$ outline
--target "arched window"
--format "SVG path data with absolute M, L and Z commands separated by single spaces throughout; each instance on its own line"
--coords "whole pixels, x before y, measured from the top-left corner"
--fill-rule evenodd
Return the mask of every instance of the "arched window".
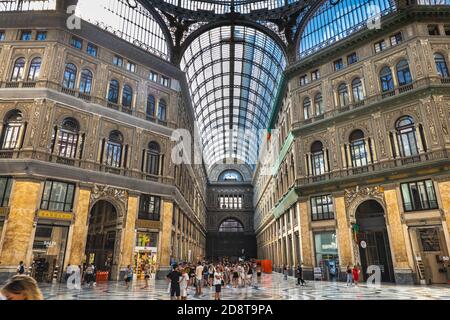
M 321 93 L 317 93 L 314 99 L 315 112 L 317 116 L 322 115 L 324 112 L 323 101 L 322 94 Z
M 235 170 L 224 170 L 219 176 L 218 181 L 223 182 L 239 182 L 243 181 L 243 177 L 242 177 L 241 173 Z
M 122 100 L 122 106 L 129 108 L 133 107 L 132 106 L 133 98 L 133 92 L 132 88 L 128 85 L 126 85 L 123 87 Z
M 357 78 L 352 81 L 352 87 L 353 99 L 355 103 L 356 103 L 360 102 L 364 100 L 364 92 L 362 82 L 360 78 Z
M 450 77 L 446 61 L 443 55 L 438 53 L 435 53 L 434 56 L 436 67 L 439 75 L 444 78 L 448 78 Z
M 148 95 L 147 102 L 147 106 L 146 111 L 147 119 L 154 119 L 156 114 L 156 101 L 154 96 L 152 95 Z
M 4 128 L 2 137 L 2 150 L 12 150 L 20 148 L 21 137 L 23 137 L 23 131 L 24 125 L 22 113 L 18 110 L 14 110 L 7 115 L 4 122 Z
M 397 73 L 397 79 L 398 77 L 399 86 L 402 86 L 407 85 L 412 83 L 412 78 L 409 66 L 408 61 L 404 59 L 403 59 L 396 65 Z
M 111 167 L 113 167 L 120 168 L 122 163 L 121 159 L 122 157 L 123 141 L 123 137 L 121 133 L 120 132 L 115 130 L 110 133 L 107 144 L 106 155 L 106 159 L 105 164 Z
M 164 99 L 160 99 L 158 107 L 158 120 L 162 121 L 166 121 L 166 117 L 167 107 L 166 101 Z
M 119 82 L 116 80 L 114 79 L 110 81 L 108 93 L 108 101 L 112 103 L 118 104 L 119 94 Z
M 24 76 L 25 60 L 26 59 L 22 57 L 20 58 L 19 58 L 15 61 L 11 78 L 11 81 L 17 82 L 18 81 L 22 81 Z
M 42 61 L 43 60 L 39 57 L 37 57 L 32 60 L 29 68 L 28 77 L 28 81 L 34 81 L 38 80 L 40 72 Z
M 303 107 L 304 119 L 306 120 L 310 118 L 311 116 L 311 99 L 309 98 L 305 98 L 303 103 Z
M 396 128 L 398 141 L 400 152 L 401 157 L 410 157 L 419 154 L 419 150 L 418 145 L 415 124 L 411 116 L 404 116 L 397 120 L 396 124 Z
M 324 174 L 325 172 L 325 159 L 323 146 L 322 142 L 318 141 L 317 141 L 312 144 L 311 149 L 311 160 L 312 174 L 315 176 L 319 176 Z
M 83 69 L 81 73 L 80 84 L 79 89 L 80 93 L 87 94 L 88 96 L 91 92 L 92 87 L 93 75 L 91 71 L 87 69 Z
M 380 72 L 380 80 L 382 92 L 386 92 L 393 91 L 394 89 L 394 83 L 391 70 L 388 66 L 385 66 Z
M 353 167 L 360 167 L 367 166 L 368 164 L 364 133 L 360 130 L 356 130 L 351 133 L 349 140 L 350 144 L 351 158 Z
M 155 142 L 150 142 L 148 146 L 147 155 L 147 173 L 156 176 L 160 174 L 160 160 L 161 156 L 160 154 L 161 150 L 159 144 Z
M 62 157 L 69 158 L 76 158 L 78 146 L 79 136 L 79 124 L 74 118 L 68 118 L 63 121 L 59 132 L 58 143 L 58 155 Z
M 219 232 L 244 232 L 244 228 L 242 224 L 242 223 L 235 219 L 228 219 L 224 221 L 223 221 L 220 226 L 219 228 Z
M 64 73 L 63 86 L 64 87 L 68 89 L 74 89 L 76 84 L 77 68 L 77 67 L 73 64 L 70 63 L 66 65 Z
M 349 97 L 347 87 L 348 86 L 344 83 L 342 83 L 338 88 L 338 93 L 339 105 L 340 107 L 344 107 L 348 105 L 349 103 Z

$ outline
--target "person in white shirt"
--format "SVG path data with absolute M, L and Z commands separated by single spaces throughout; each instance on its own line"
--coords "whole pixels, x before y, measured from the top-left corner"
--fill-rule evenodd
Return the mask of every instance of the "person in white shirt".
M 202 288 L 203 270 L 203 266 L 199 261 L 195 271 L 196 294 L 194 295 L 198 296 L 202 294 Z
M 180 286 L 181 296 L 181 300 L 187 300 L 187 292 L 189 280 L 189 276 L 185 268 L 182 270 L 182 274 L 180 278 Z
M 213 283 L 215 287 L 215 300 L 221 300 L 221 291 L 222 287 L 223 275 L 222 268 L 218 265 L 215 270 Z

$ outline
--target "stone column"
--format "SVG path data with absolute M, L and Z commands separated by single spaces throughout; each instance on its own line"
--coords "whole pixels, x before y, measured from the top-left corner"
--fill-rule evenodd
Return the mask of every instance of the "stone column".
M 163 212 L 161 217 L 162 221 L 162 229 L 160 243 L 160 247 L 161 249 L 159 253 L 160 266 L 158 271 L 156 275 L 157 279 L 165 279 L 167 274 L 170 269 L 170 247 L 171 243 L 172 223 L 173 209 L 174 205 L 172 201 L 168 199 L 164 199 L 162 203 L 162 208 Z
M 339 257 L 339 261 L 341 268 L 341 272 L 345 267 L 354 263 L 353 253 L 352 251 L 353 245 L 353 241 L 352 233 L 348 219 L 345 203 L 344 195 L 334 195 L 335 207 L 335 211 L 337 223 L 337 233 L 338 243 Z
M 74 209 L 75 218 L 74 222 L 72 226 L 72 233 L 71 240 L 69 248 L 70 252 L 68 253 L 69 258 L 68 265 L 73 264 L 77 265 L 81 265 L 85 254 L 85 249 L 87 238 L 88 233 L 88 229 L 90 198 L 91 192 L 89 188 L 80 187 L 78 194 L 77 202 Z
M 404 230 L 401 219 L 400 209 L 398 203 L 399 200 L 397 194 L 396 186 L 393 186 L 386 189 L 384 193 L 386 204 L 386 220 L 389 236 L 392 260 L 394 269 L 395 281 L 398 284 L 413 284 L 414 282 L 413 272 L 409 264 Z
M 8 221 L 4 235 L 4 239 L 2 249 L 0 253 L 0 284 L 8 278 L 16 273 L 17 264 L 22 260 L 28 267 L 31 261 L 27 261 L 27 257 L 31 257 L 31 251 L 33 239 L 32 237 L 35 227 L 35 217 L 39 202 L 41 190 L 41 182 L 29 179 L 16 179 L 12 189 L 10 203 L 10 209 L 8 217 Z
M 134 250 L 136 242 L 135 227 L 138 209 L 139 207 L 139 196 L 135 194 L 129 194 L 128 200 L 127 211 L 126 215 L 124 218 L 124 222 L 122 234 L 121 254 L 119 263 L 119 267 L 121 271 L 126 269 L 128 265 L 133 265 L 133 258 Z M 124 274 L 120 274 L 120 278 L 118 278 L 123 280 Z
M 301 259 L 300 263 L 303 264 L 304 276 L 311 280 L 313 276 L 313 249 L 311 246 L 311 240 L 310 219 L 308 209 L 308 199 L 304 199 L 297 202 L 300 218 L 299 225 L 300 253 Z

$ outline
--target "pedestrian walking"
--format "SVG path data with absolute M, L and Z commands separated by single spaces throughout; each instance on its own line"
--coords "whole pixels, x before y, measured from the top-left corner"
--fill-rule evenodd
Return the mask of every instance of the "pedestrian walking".
M 202 293 L 202 286 L 203 268 L 201 262 L 198 262 L 197 266 L 195 270 L 195 276 L 196 292 L 195 296 L 200 296 Z
M 171 300 L 180 300 L 181 295 L 180 284 L 181 273 L 178 270 L 178 265 L 176 264 L 174 265 L 173 266 L 173 271 L 172 271 L 167 275 L 167 279 L 170 284 L 170 296 Z
M 187 268 L 183 268 L 182 271 L 180 281 L 180 292 L 181 300 L 187 300 L 188 293 L 189 277 Z
M 215 270 L 214 277 L 215 295 L 215 300 L 221 300 L 221 293 L 223 282 L 223 275 L 221 267 L 218 265 Z
M 125 276 L 124 278 L 125 282 L 127 291 L 129 288 L 130 283 L 132 282 L 134 273 L 133 272 L 133 267 L 132 269 L 131 265 L 128 265 L 126 270 L 125 272 Z
M 17 275 L 24 275 L 25 273 L 25 266 L 23 261 L 20 261 L 20 262 L 17 268 Z
M 298 265 L 296 272 L 297 281 L 297 285 L 305 286 L 306 283 L 303 278 L 303 269 L 302 265 Z
M 358 265 L 355 265 L 352 270 L 353 282 L 356 286 L 358 286 L 360 270 Z
M 283 265 L 283 270 L 284 280 L 287 280 L 288 278 L 288 270 L 286 265 Z
M 151 269 L 149 264 L 145 264 L 144 267 L 144 278 L 145 284 L 143 288 L 141 289 L 147 289 L 149 286 L 149 280 L 151 277 Z
M 349 264 L 347 267 L 346 273 L 347 275 L 347 286 L 352 286 L 353 278 L 352 269 Z

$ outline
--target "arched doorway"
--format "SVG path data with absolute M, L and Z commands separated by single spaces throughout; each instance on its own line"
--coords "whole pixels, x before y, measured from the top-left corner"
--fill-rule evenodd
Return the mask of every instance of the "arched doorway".
M 88 234 L 85 253 L 86 257 L 85 263 L 94 265 L 96 271 L 108 271 L 111 278 L 111 274 L 114 260 L 115 246 L 117 234 L 117 223 L 118 217 L 116 208 L 108 201 L 101 200 L 96 203 L 91 210 L 89 220 Z
M 364 280 L 368 279 L 366 273 L 368 266 L 375 265 L 379 266 L 381 270 L 382 282 L 394 282 L 394 276 L 392 259 L 389 240 L 385 218 L 384 210 L 380 203 L 374 200 L 369 200 L 362 203 L 356 210 L 356 223 L 359 229 L 358 234 L 358 244 L 361 263 L 361 275 Z

